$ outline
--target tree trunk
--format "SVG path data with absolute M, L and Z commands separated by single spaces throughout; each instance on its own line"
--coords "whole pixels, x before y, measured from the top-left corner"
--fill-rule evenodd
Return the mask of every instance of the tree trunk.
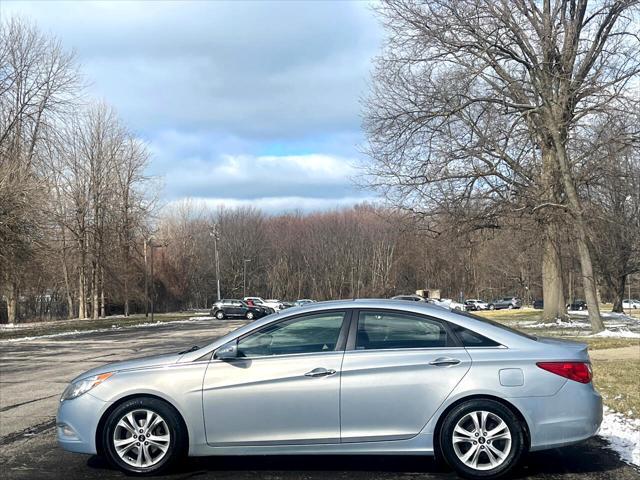
M 612 312 L 623 313 L 623 307 L 622 305 L 624 297 L 626 284 L 626 274 L 621 276 L 612 278 L 611 290 L 614 296 L 613 301 L 613 305 Z
M 78 293 L 78 318 L 82 319 L 87 318 L 86 291 L 86 272 L 84 262 L 80 266 L 79 272 Z
M 87 255 L 86 244 L 87 246 L 86 237 L 86 232 L 82 231 L 80 235 L 81 240 L 79 241 L 80 257 L 79 273 L 78 292 L 78 318 L 83 319 L 88 318 L 87 299 L 87 276 L 86 267 Z
M 589 319 L 592 327 L 593 333 L 597 333 L 605 329 L 602 319 L 600 315 L 596 285 L 593 269 L 593 265 L 589 248 L 586 224 L 584 220 L 581 202 L 578 196 L 571 174 L 565 147 L 562 138 L 558 132 L 553 132 L 554 142 L 556 147 L 557 159 L 565 192 L 571 208 L 574 226 L 577 238 L 578 255 L 581 264 L 583 287 L 588 310 Z
M 100 268 L 100 317 L 105 318 L 106 316 L 105 296 L 104 287 L 104 270 L 102 266 Z
M 92 263 L 92 319 L 97 319 L 99 316 L 99 283 L 98 266 L 95 260 Z
M 18 303 L 18 299 L 19 295 L 17 282 L 13 281 L 10 284 L 9 295 L 7 305 L 8 323 L 12 324 L 16 323 L 18 315 L 17 313 Z
M 557 227 L 553 222 L 547 225 L 544 241 L 542 271 L 543 293 L 543 322 L 554 322 L 559 319 L 564 320 L 567 318 L 563 288 L 563 280 L 561 258 L 559 250 Z
M 73 298 L 71 290 L 66 254 L 66 238 L 63 226 L 62 228 L 62 244 L 61 251 L 62 265 L 63 275 L 65 286 L 65 291 L 67 302 L 67 306 L 68 310 L 67 317 L 69 319 L 74 318 L 74 311 Z
M 551 322 L 567 319 L 565 298 L 563 288 L 563 275 L 560 251 L 559 230 L 558 226 L 559 216 L 554 210 L 539 219 L 545 227 L 543 243 L 542 273 L 543 295 L 543 322 Z M 541 180 L 545 193 L 545 200 L 551 203 L 559 203 L 559 186 L 557 180 L 557 164 L 553 147 L 546 138 L 541 138 L 543 167 Z

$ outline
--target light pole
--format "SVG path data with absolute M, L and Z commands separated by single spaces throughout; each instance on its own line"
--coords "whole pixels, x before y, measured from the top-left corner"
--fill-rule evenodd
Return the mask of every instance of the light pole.
M 218 252 L 217 243 L 219 239 L 219 235 L 218 224 L 214 223 L 210 230 L 210 234 L 214 241 L 215 266 L 216 275 L 217 291 L 217 301 L 221 300 L 220 280 L 219 261 L 219 256 Z
M 249 259 L 244 259 L 243 264 L 243 298 L 246 297 L 246 269 L 247 263 L 251 262 L 251 260 Z
M 154 277 L 154 248 L 161 248 L 167 245 L 164 244 L 154 245 L 151 238 L 149 242 L 150 252 L 151 288 L 151 322 L 155 321 L 154 320 L 155 303 L 156 291 Z

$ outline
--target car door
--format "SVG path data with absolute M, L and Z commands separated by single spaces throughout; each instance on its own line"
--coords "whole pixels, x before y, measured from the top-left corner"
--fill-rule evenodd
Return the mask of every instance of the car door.
M 223 311 L 225 315 L 225 316 L 229 316 L 233 315 L 233 312 L 232 301 L 227 299 L 223 299 L 221 303 L 221 307 L 220 307 Z
M 410 438 L 418 434 L 470 368 L 471 358 L 454 337 L 446 323 L 434 318 L 409 313 L 386 310 L 361 310 L 354 314 L 341 372 L 341 442 L 350 442 L 392 440 Z
M 248 309 L 247 308 L 243 302 L 237 300 L 233 302 L 234 315 L 243 317 L 245 316 Z
M 214 359 L 209 363 L 203 381 L 203 409 L 207 442 L 212 446 L 326 443 L 340 443 L 340 423 L 339 419 L 340 371 L 347 336 L 349 316 L 346 310 L 304 314 L 275 321 L 238 339 L 238 358 L 225 361 Z

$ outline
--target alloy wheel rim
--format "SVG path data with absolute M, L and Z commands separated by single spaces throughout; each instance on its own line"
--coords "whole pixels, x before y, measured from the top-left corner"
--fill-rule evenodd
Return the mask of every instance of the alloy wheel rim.
M 459 460 L 465 465 L 475 470 L 491 470 L 500 466 L 505 462 L 511 450 L 512 444 L 511 433 L 505 421 L 494 413 L 485 411 L 474 411 L 465 415 L 457 422 L 453 433 L 452 442 L 454 451 Z
M 138 409 L 127 413 L 117 422 L 113 437 L 113 445 L 117 454 L 126 464 L 138 468 L 147 468 L 157 464 L 167 455 L 171 441 L 171 435 L 166 421 L 156 412 L 146 409 Z

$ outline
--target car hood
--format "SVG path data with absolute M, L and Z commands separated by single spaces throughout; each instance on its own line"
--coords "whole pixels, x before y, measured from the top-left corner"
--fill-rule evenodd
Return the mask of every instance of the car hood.
M 182 355 L 177 353 L 175 354 L 169 354 L 152 356 L 140 358 L 106 364 L 87 371 L 79 375 L 71 381 L 73 382 L 88 377 L 110 372 L 148 368 L 176 363 Z

